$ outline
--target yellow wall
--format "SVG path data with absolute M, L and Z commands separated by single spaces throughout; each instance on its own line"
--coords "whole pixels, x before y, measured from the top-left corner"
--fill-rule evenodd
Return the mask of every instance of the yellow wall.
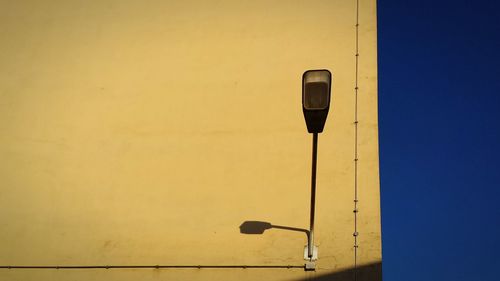
M 259 235 L 241 234 L 239 227 L 244 221 L 263 221 L 278 225 L 307 229 L 309 222 L 311 135 L 307 133 L 301 107 L 301 75 L 306 69 L 327 68 L 333 72 L 331 108 L 324 132 L 319 137 L 316 242 L 320 250 L 316 273 L 301 269 L 51 269 L 0 269 L 0 280 L 282 280 L 349 275 L 354 265 L 354 186 L 357 179 L 359 203 L 357 226 L 359 234 L 356 261 L 361 275 L 376 280 L 380 277 L 381 252 L 379 198 L 377 123 L 376 8 L 373 0 L 348 1 L 342 0 L 307 1 L 0 1 L 0 260 L 0 266 L 133 265 L 302 265 L 306 234 L 298 231 L 270 229 Z M 357 107 L 358 123 L 357 146 L 355 141 L 356 79 L 359 87 Z M 356 75 L 356 41 L 359 45 L 359 67 Z M 356 37 L 356 12 L 359 16 L 359 33 Z M 359 158 L 355 177 L 355 148 Z

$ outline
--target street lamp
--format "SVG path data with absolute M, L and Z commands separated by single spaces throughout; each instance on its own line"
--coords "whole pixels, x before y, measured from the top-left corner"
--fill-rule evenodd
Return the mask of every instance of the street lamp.
M 325 69 L 318 70 L 309 70 L 304 73 L 302 79 L 302 100 L 303 110 L 308 132 L 313 134 L 312 168 L 311 189 L 310 229 L 308 239 L 308 244 L 306 247 L 307 253 L 303 256 L 311 262 L 317 258 L 317 247 L 314 246 L 314 227 L 315 207 L 316 185 L 316 174 L 317 152 L 318 133 L 322 133 L 329 109 L 331 86 L 331 72 Z M 314 270 L 314 264 L 309 266 Z M 306 270 L 308 266 L 306 263 Z

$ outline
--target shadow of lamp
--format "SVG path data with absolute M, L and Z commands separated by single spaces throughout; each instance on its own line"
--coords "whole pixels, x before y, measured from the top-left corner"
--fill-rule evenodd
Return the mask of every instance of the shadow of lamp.
M 286 226 L 274 225 L 268 222 L 258 221 L 244 221 L 240 226 L 240 233 L 247 234 L 262 234 L 267 230 L 272 228 L 293 231 L 302 232 L 306 234 L 308 238 L 309 236 L 309 231 L 305 229 L 290 227 Z
M 317 259 L 317 248 L 314 244 L 314 229 L 315 207 L 316 185 L 317 148 L 318 138 L 318 133 L 322 133 L 326 121 L 330 105 L 331 85 L 332 76 L 329 70 L 323 69 L 318 70 L 309 70 L 305 72 L 302 77 L 302 100 L 303 112 L 305 119 L 308 132 L 313 134 L 312 163 L 311 190 L 310 225 L 308 239 L 308 243 L 305 250 L 304 258 L 310 262 L 306 264 L 306 269 L 314 270 L 315 264 L 312 262 Z

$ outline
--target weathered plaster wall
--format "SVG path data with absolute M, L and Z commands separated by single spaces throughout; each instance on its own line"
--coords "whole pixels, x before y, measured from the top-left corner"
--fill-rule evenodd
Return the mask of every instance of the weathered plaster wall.
M 259 235 L 241 234 L 238 227 L 245 221 L 263 221 L 278 225 L 307 229 L 309 216 L 311 135 L 307 134 L 301 108 L 301 75 L 306 69 L 327 68 L 333 72 L 332 103 L 324 133 L 319 137 L 316 243 L 319 247 L 318 271 L 305 273 L 303 269 L 97 269 L 68 270 L 0 269 L 0 280 L 235 280 L 296 280 L 330 274 L 343 274 L 354 266 L 354 231 L 355 83 L 358 78 L 358 186 L 359 208 L 357 224 L 359 235 L 357 265 L 379 279 L 381 256 L 377 123 L 376 9 L 374 0 L 359 0 L 359 33 L 356 37 L 357 1 L 0 1 L 0 266 L 103 265 L 302 265 L 306 234 L 298 231 L 270 229 Z M 359 64 L 356 76 L 356 40 L 359 44 Z

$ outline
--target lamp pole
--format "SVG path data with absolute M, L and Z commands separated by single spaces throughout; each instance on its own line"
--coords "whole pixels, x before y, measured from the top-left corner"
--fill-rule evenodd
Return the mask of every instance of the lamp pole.
M 310 220 L 310 229 L 308 239 L 308 256 L 311 260 L 313 256 L 314 238 L 314 230 L 315 208 L 316 186 L 316 180 L 317 158 L 317 153 L 318 133 L 313 133 L 313 138 L 312 161 L 312 165 L 311 188 L 311 197 Z
M 309 261 L 306 265 L 306 270 L 314 269 L 314 262 L 317 258 L 317 247 L 314 246 L 314 231 L 315 209 L 316 187 L 317 153 L 318 133 L 323 132 L 324 127 L 327 117 L 330 105 L 331 85 L 332 76 L 329 70 L 323 69 L 305 71 L 302 77 L 302 102 L 303 110 L 308 132 L 313 134 L 312 163 L 311 188 L 310 228 L 308 238 L 307 249 L 304 250 L 304 258 Z

